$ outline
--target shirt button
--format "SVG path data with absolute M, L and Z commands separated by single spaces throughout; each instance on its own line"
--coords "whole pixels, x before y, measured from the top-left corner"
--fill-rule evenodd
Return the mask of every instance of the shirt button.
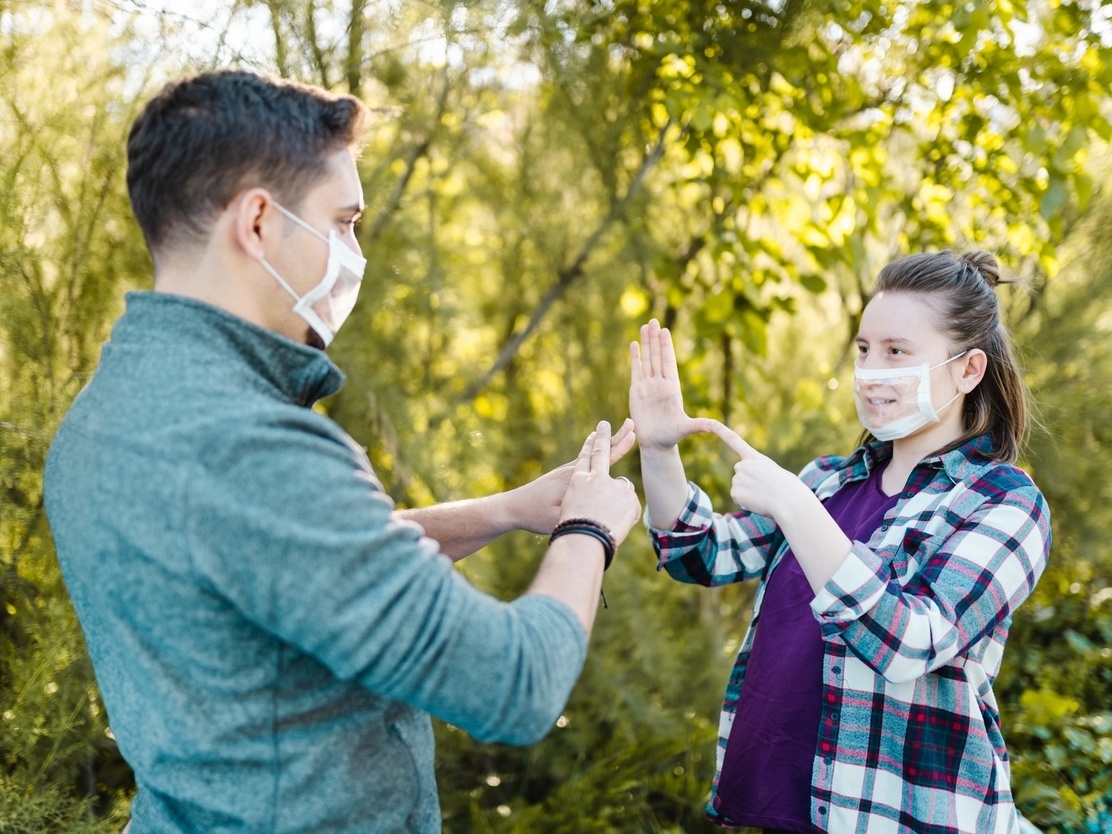
M 825 816 L 827 812 L 827 810 L 825 806 L 820 806 L 818 809 L 818 813 L 821 815 Z
M 884 524 L 879 528 L 881 532 L 885 532 L 889 529 L 889 525 L 888 524 Z
M 831 720 L 836 722 L 839 718 L 839 714 L 837 711 L 833 711 L 830 716 Z
M 833 674 L 837 675 L 841 673 L 841 667 L 837 666 L 833 666 L 831 670 Z
M 832 756 L 826 756 L 824 760 L 824 764 L 828 765 L 832 764 L 833 759 Z

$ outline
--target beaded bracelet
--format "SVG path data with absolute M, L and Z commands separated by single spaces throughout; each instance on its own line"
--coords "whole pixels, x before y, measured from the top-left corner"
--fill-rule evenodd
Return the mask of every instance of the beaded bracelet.
M 594 520 L 583 518 L 571 518 L 563 521 L 556 525 L 549 539 L 549 545 L 561 536 L 568 534 L 583 534 L 593 537 L 603 545 L 605 558 L 604 571 L 610 567 L 615 551 L 616 543 L 612 533 L 602 524 Z

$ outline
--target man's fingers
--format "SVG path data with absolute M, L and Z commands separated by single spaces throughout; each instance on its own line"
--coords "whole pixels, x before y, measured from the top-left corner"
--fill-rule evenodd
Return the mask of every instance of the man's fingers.
M 703 430 L 714 434 L 742 459 L 755 454 L 755 450 L 736 432 L 719 421 L 712 418 L 703 418 Z
M 611 466 L 622 458 L 631 451 L 636 442 L 636 438 L 635 434 L 631 432 L 620 440 L 612 442 L 610 451 L 609 462 Z
M 574 465 L 575 471 L 581 471 L 585 472 L 590 471 L 591 465 L 591 456 L 597 432 L 591 432 L 587 437 L 578 455 Z
M 617 431 L 612 434 L 611 441 L 612 446 L 616 446 L 626 438 L 634 429 L 634 424 L 632 418 L 627 417 L 619 427 Z
M 590 456 L 589 466 L 592 473 L 608 474 L 611 450 L 611 431 L 609 422 L 604 420 L 599 422 L 594 435 L 594 441 Z
M 632 419 L 626 418 L 616 433 L 612 436 L 609 461 L 610 465 L 612 465 L 623 457 L 633 448 L 636 438 Z

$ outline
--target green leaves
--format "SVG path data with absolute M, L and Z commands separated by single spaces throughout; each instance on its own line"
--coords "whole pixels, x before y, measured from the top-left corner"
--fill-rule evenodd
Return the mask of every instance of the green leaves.
M 112 741 L 80 632 L 61 580 L 43 510 L 42 471 L 52 434 L 66 408 L 92 371 L 125 289 L 150 284 L 149 266 L 138 232 L 130 220 L 123 180 L 123 148 L 142 76 L 129 74 L 120 59 L 127 19 L 109 20 L 105 12 L 32 9 L 25 4 L 5 12 L 0 34 L 0 293 L 0 774 L 0 829 L 13 832 L 70 831 L 86 834 L 119 830 L 125 820 L 130 777 Z M 50 55 L 51 73 L 42 73 L 42 55 Z
M 1108 105 L 1112 63 L 1091 3 L 961 2 L 637 0 L 409 5 L 270 0 L 226 5 L 216 17 L 250 38 L 220 36 L 220 21 L 199 21 L 212 46 L 188 68 L 228 63 L 247 40 L 245 61 L 300 80 L 359 90 L 376 112 L 361 163 L 369 212 L 362 239 L 370 264 L 357 310 L 332 349 L 349 382 L 326 408 L 368 451 L 389 492 L 404 505 L 475 495 L 515 485 L 572 456 L 597 419 L 625 417 L 629 343 L 650 315 L 674 329 L 689 410 L 724 419 L 785 466 L 796 469 L 817 453 L 850 449 L 859 432 L 845 383 L 855 325 L 879 266 L 896 255 L 945 246 L 986 248 L 1046 293 L 1011 299 L 1030 349 L 1031 379 L 1056 434 L 1037 437 L 1030 458 L 1055 510 L 1055 561 L 1030 609 L 1021 608 L 999 692 L 1021 805 L 1042 823 L 1081 824 L 1107 785 L 1110 615 L 1074 584 L 1109 584 L 1107 454 L 1112 439 L 1107 291 L 1093 255 L 1064 241 L 1104 236 L 1078 219 L 1100 203 L 1092 139 L 1112 139 Z M 153 85 L 125 56 L 155 52 L 169 75 L 182 53 L 123 13 L 58 7 L 31 20 L 16 4 L 0 29 L 0 585 L 0 707 L 0 744 L 12 773 L 8 796 L 74 797 L 68 774 L 92 762 L 104 797 L 125 790 L 82 658 L 58 653 L 50 635 L 75 635 L 41 513 L 41 464 L 56 421 L 92 369 L 126 287 L 150 285 L 150 267 L 123 194 L 123 144 L 131 114 Z M 744 628 L 751 588 L 704 592 L 671 584 L 656 573 L 646 540 L 632 537 L 621 563 L 566 725 L 531 752 L 480 747 L 442 728 L 440 772 L 448 830 L 539 830 L 557 816 L 566 830 L 697 831 L 701 825 L 721 686 Z M 492 593 L 509 598 L 527 585 L 543 545 L 532 537 L 508 537 L 462 568 Z M 686 470 L 728 510 L 729 465 L 716 444 L 692 437 L 684 448 Z M 62 739 L 48 772 L 64 788 L 41 787 L 42 739 Z M 48 50 L 60 63 L 50 74 L 34 56 Z M 635 457 L 617 466 L 636 478 Z

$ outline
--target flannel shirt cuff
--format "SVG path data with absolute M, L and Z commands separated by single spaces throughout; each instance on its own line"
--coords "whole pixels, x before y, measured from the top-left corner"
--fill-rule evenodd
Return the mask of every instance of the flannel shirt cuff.
M 687 481 L 687 495 L 684 506 L 672 528 L 657 528 L 653 524 L 647 504 L 643 514 L 643 522 L 647 530 L 653 535 L 660 534 L 683 533 L 699 531 L 705 531 L 713 518 L 713 510 L 708 496 L 692 482 Z
M 863 544 L 855 541 L 843 562 L 823 588 L 817 594 L 811 604 L 812 611 L 822 626 L 824 634 L 837 631 L 840 625 L 856 621 L 877 604 L 887 589 L 887 581 L 884 577 L 884 560 Z
M 692 482 L 688 480 L 688 493 L 683 509 L 670 529 L 654 527 L 647 505 L 643 514 L 643 521 L 662 565 L 672 557 L 682 555 L 691 549 L 691 545 L 704 539 L 712 523 L 714 515 L 709 496 Z

